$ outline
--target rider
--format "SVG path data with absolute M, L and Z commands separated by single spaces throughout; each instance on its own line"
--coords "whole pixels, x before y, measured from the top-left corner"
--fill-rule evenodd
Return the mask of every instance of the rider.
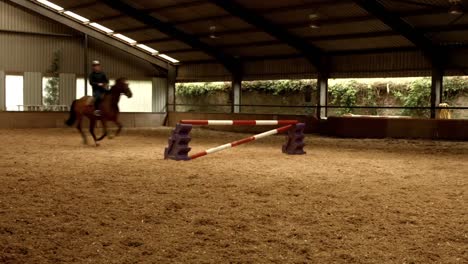
M 99 109 L 99 105 L 101 101 L 103 95 L 106 93 L 109 81 L 106 75 L 102 70 L 101 64 L 98 60 L 94 60 L 92 63 L 92 72 L 89 76 L 89 80 L 91 87 L 92 85 L 93 92 L 95 112 L 96 117 L 101 115 L 101 113 Z

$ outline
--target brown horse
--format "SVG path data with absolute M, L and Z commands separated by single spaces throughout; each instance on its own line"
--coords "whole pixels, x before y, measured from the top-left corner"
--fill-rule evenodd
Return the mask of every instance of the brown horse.
M 112 121 L 117 125 L 118 129 L 116 133 L 116 137 L 121 132 L 122 126 L 118 119 L 119 115 L 119 109 L 118 105 L 121 94 L 125 94 L 129 99 L 133 96 L 125 77 L 117 79 L 115 84 L 103 97 L 99 105 L 101 112 L 101 116 L 95 116 L 94 111 L 95 111 L 94 107 L 93 98 L 90 96 L 85 96 L 79 99 L 73 101 L 70 110 L 70 117 L 65 123 L 69 126 L 71 126 L 77 122 L 77 128 L 82 136 L 84 144 L 87 144 L 87 140 L 81 125 L 84 116 L 88 117 L 90 121 L 90 127 L 89 129 L 96 145 L 99 146 L 97 142 L 103 139 L 107 136 L 107 130 L 106 121 Z M 94 131 L 98 120 L 101 120 L 104 132 L 102 136 L 98 138 L 96 138 Z

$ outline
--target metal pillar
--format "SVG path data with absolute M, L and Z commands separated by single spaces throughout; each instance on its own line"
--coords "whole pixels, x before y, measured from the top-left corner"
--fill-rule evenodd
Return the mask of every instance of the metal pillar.
M 316 116 L 319 120 L 323 117 L 327 117 L 328 113 L 327 111 L 328 99 L 328 74 L 325 72 L 319 72 L 317 82 L 317 107 Z
M 431 95 L 431 116 L 429 116 L 433 119 L 436 118 L 437 109 L 436 109 L 442 101 L 443 87 L 443 80 L 444 72 L 440 67 L 434 66 L 433 65 L 432 74 Z
M 83 63 L 84 69 L 84 82 L 85 88 L 84 86 L 85 96 L 88 95 L 88 76 L 89 72 L 88 59 L 88 48 L 89 44 L 88 39 L 88 35 L 86 34 L 84 34 L 84 41 L 83 45 L 84 53 L 84 65 Z
M 242 81 L 243 77 L 242 75 L 242 71 L 239 69 L 238 71 L 233 73 L 232 76 L 232 83 L 231 81 L 232 89 L 232 113 L 240 113 L 241 109 L 241 104 L 242 90 Z
M 175 92 L 175 87 L 177 74 L 177 70 L 176 66 L 175 66 L 168 64 L 167 86 L 167 106 L 166 108 L 168 112 L 172 112 L 177 110 L 175 105 L 176 101 Z
M 168 79 L 163 77 L 154 77 L 156 78 L 152 78 L 152 112 L 160 113 L 165 112 L 167 112 L 167 99 Z
M 4 71 L 0 71 L 0 111 L 6 111 L 6 76 Z

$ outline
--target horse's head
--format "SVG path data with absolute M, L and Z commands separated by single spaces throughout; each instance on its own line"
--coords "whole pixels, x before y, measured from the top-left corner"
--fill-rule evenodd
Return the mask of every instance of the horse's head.
M 117 92 L 120 94 L 124 94 L 129 98 L 131 98 L 133 94 L 129 87 L 129 85 L 126 78 L 125 78 L 122 77 L 117 79 L 113 88 Z

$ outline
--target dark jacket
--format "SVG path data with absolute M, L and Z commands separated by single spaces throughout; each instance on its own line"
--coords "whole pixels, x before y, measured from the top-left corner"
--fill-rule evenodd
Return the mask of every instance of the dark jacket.
M 107 84 L 109 83 L 109 81 L 105 73 L 103 72 L 92 72 L 89 76 L 89 82 L 93 89 L 93 92 L 98 91 L 100 92 L 105 91 L 105 88 L 102 86 L 97 85 L 100 83 Z

